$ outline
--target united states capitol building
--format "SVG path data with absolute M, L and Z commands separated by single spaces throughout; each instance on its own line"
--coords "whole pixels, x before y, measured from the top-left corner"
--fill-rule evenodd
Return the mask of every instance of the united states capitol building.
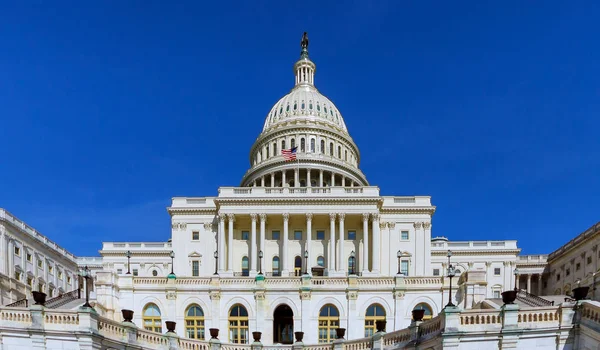
M 593 225 L 551 255 L 522 256 L 516 240 L 488 241 L 455 241 L 434 235 L 435 201 L 428 196 L 384 196 L 360 169 L 361 156 L 338 107 L 316 88 L 316 65 L 309 56 L 307 37 L 302 40 L 300 59 L 293 65 L 294 85 L 289 93 L 278 100 L 266 116 L 263 128 L 249 151 L 250 166 L 237 187 L 219 187 L 217 197 L 174 197 L 168 209 L 172 229 L 163 242 L 103 242 L 98 257 L 76 257 L 9 212 L 0 208 L 0 349 L 209 349 L 247 349 L 251 347 L 335 349 L 449 348 L 472 349 L 490 348 L 597 349 L 600 342 L 600 306 L 596 289 L 600 255 L 598 248 L 600 224 Z M 574 288 L 590 287 L 586 300 L 572 300 Z M 33 304 L 32 290 L 47 294 L 45 306 Z M 502 292 L 517 290 L 515 304 L 504 303 Z M 80 278 L 83 267 L 89 268 L 92 284 Z M 123 322 L 123 310 L 133 310 L 133 322 Z M 87 286 L 90 293 L 90 308 L 82 308 Z M 167 332 L 166 320 L 176 322 L 172 332 Z M 219 329 L 218 339 L 211 339 L 210 329 Z M 254 342 L 252 332 L 261 332 L 261 342 Z M 416 319 L 412 310 L 421 310 L 422 319 Z M 293 157 L 284 157 L 281 151 L 290 151 Z M 301 342 L 293 335 L 302 331 Z M 341 338 L 337 329 L 346 329 Z

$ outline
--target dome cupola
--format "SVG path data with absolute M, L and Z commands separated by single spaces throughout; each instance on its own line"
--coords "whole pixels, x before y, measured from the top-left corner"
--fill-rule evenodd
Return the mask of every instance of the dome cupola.
M 368 186 L 365 175 L 358 169 L 360 157 L 359 151 L 349 134 L 341 114 L 336 106 L 326 97 L 319 92 L 315 86 L 316 64 L 310 60 L 308 50 L 308 37 L 305 32 L 301 41 L 300 59 L 293 66 L 295 81 L 294 87 L 272 107 L 266 118 L 263 129 L 253 146 L 250 153 L 251 167 L 242 180 L 242 186 L 291 187 Z M 281 155 L 283 150 L 291 150 L 295 148 L 296 158 L 293 162 Z

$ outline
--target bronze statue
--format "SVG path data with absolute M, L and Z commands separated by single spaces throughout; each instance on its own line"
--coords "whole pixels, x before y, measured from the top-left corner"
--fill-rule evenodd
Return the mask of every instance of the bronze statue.
M 305 31 L 302 37 L 301 44 L 302 49 L 307 49 L 308 47 L 309 42 L 307 34 Z

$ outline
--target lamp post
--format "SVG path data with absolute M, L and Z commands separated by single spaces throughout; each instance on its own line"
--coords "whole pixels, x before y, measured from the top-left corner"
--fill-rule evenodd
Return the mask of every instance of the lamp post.
M 218 251 L 216 251 L 214 252 L 215 264 L 215 270 L 214 275 L 218 275 Z
M 517 291 L 518 291 L 518 289 L 517 284 L 519 276 L 519 272 L 518 268 L 515 268 L 514 273 L 515 279 L 514 290 Z
M 401 269 L 401 261 L 402 253 L 399 249 L 397 252 L 398 266 L 398 271 L 397 273 L 398 275 L 402 274 Z
M 259 260 L 259 273 L 257 274 L 262 275 L 262 264 L 263 252 L 261 249 L 258 254 Z
M 449 249 L 447 254 L 448 260 L 448 267 L 447 274 L 449 278 L 450 282 L 449 283 L 449 300 L 446 306 L 446 307 L 450 306 L 452 307 L 456 306 L 452 303 L 452 279 L 455 275 L 455 271 L 453 267 L 450 263 L 450 259 L 452 255 L 452 253 Z
M 174 274 L 174 268 L 173 264 L 175 255 L 173 250 L 172 252 L 171 250 L 170 257 L 172 261 L 171 262 L 171 274 Z
M 130 259 L 132 255 L 132 253 L 129 249 L 126 253 L 127 259 L 128 259 L 128 263 L 127 265 L 128 269 L 126 274 L 131 274 L 130 269 Z
M 89 303 L 89 296 L 90 292 L 89 283 L 89 278 L 91 278 L 88 266 L 86 265 L 82 271 L 82 276 L 84 277 L 85 281 L 86 303 L 82 306 L 84 307 L 88 307 L 91 308 L 91 306 Z
M 303 265 L 305 265 L 304 274 L 306 275 L 308 274 L 307 270 L 308 264 L 308 259 L 309 255 L 307 250 L 305 250 L 304 256 L 305 260 L 305 264 Z
M 352 250 L 350 254 L 351 260 L 351 265 L 350 274 L 353 275 L 355 274 L 355 252 L 353 251 Z

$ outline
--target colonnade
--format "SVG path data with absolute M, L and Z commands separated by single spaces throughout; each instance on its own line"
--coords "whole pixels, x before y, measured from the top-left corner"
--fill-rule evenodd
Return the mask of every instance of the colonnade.
M 365 275 L 370 273 L 379 274 L 380 270 L 381 245 L 380 240 L 380 217 L 378 213 L 349 214 L 345 213 L 307 213 L 291 215 L 305 215 L 306 229 L 303 233 L 306 244 L 307 261 L 312 261 L 312 222 L 315 215 L 328 215 L 330 225 L 328 247 L 328 258 L 325 266 L 330 275 L 347 273 L 346 255 L 343 244 L 346 240 L 344 223 L 347 215 L 361 215 L 363 226 L 363 237 L 362 274 Z M 250 275 L 257 274 L 258 256 L 260 251 L 265 251 L 266 224 L 268 216 L 280 216 L 283 220 L 282 235 L 280 239 L 281 247 L 281 266 L 282 276 L 286 277 L 290 275 L 290 259 L 288 246 L 290 213 L 271 214 L 261 213 L 249 213 L 251 221 L 250 229 L 249 246 Z M 233 251 L 234 233 L 236 217 L 242 214 L 223 213 L 219 215 L 218 236 L 218 268 L 219 274 L 233 275 L 234 260 Z M 369 237 L 372 233 L 372 248 L 369 247 Z M 369 257 L 372 253 L 372 265 L 369 270 Z M 372 225 L 369 231 L 369 221 Z M 257 238 L 257 223 L 259 227 Z M 307 265 L 304 270 L 309 270 Z M 336 230 L 338 233 L 336 241 Z
M 538 273 L 519 273 L 516 279 L 515 284 L 516 282 L 515 288 L 519 289 L 523 289 L 527 291 L 527 293 L 533 294 L 539 296 L 542 294 L 542 290 L 543 285 L 542 278 L 542 274 Z M 521 283 L 521 279 L 523 276 L 526 280 L 525 285 L 526 288 L 522 288 Z M 534 291 L 532 283 L 532 278 L 535 276 L 536 282 L 536 287 Z
M 353 180 L 343 175 L 339 175 L 334 172 L 326 172 L 321 169 L 313 171 L 309 168 L 294 168 L 292 178 L 288 178 L 287 174 L 291 169 L 286 169 L 269 173 L 256 178 L 252 183 L 252 187 L 284 187 L 293 179 L 293 187 L 328 187 L 333 186 L 352 187 L 359 186 L 359 184 Z M 305 170 L 303 174 L 301 176 L 301 170 Z M 304 182 L 304 186 L 300 185 Z M 318 172 L 318 178 L 316 175 Z

